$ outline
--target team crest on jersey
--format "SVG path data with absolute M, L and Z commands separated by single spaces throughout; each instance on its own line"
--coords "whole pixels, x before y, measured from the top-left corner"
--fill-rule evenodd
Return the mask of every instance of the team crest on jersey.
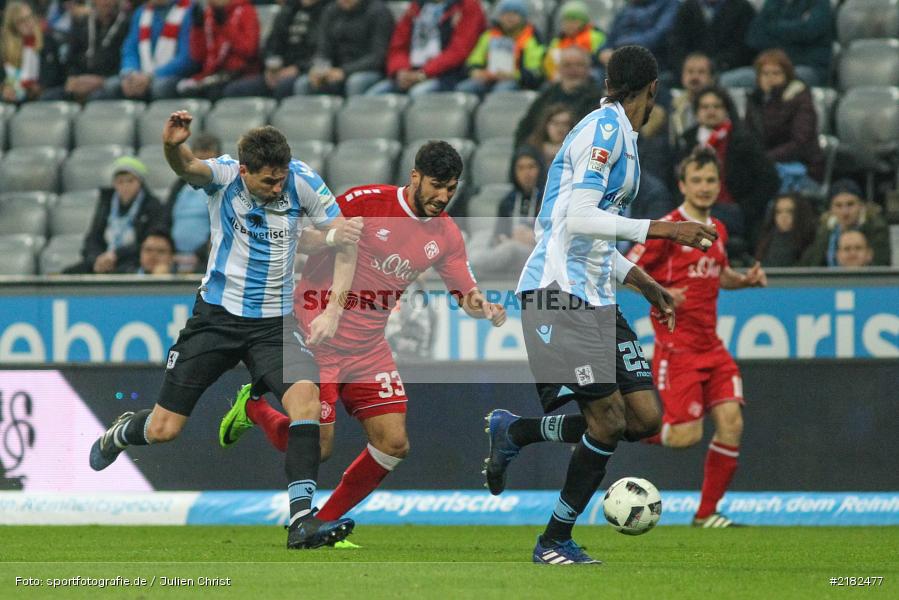
M 283 192 L 279 198 L 274 208 L 275 210 L 280 212 L 287 211 L 290 207 L 290 201 L 286 192 Z
M 588 165 L 588 169 L 595 172 L 604 173 L 608 168 L 608 161 L 610 154 L 608 150 L 604 148 L 594 146 L 591 150 L 591 158 Z
M 384 242 L 388 241 L 388 237 L 390 233 L 390 230 L 384 228 L 380 228 L 375 234 L 378 239 Z
M 329 403 L 325 402 L 321 402 L 321 421 L 324 422 L 333 414 L 333 407 Z
M 433 259 L 439 254 L 440 250 L 438 244 L 433 240 L 425 244 L 424 248 L 426 255 L 429 260 Z

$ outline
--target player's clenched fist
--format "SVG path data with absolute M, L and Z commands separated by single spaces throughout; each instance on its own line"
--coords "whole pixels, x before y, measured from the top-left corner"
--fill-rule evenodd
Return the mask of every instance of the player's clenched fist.
M 336 244 L 346 246 L 357 245 L 361 237 L 364 224 L 362 216 L 358 216 L 342 220 L 335 225 L 335 235 L 334 240 Z
M 190 127 L 193 117 L 188 111 L 177 111 L 172 113 L 166 122 L 163 131 L 163 143 L 166 145 L 175 146 L 183 143 L 191 136 Z
M 502 326 L 506 320 L 506 312 L 503 306 L 495 303 L 485 302 L 483 306 L 484 317 L 489 320 L 493 326 L 498 327 Z
M 700 249 L 704 251 L 711 247 L 714 242 L 718 238 L 718 234 L 714 226 L 690 221 L 688 222 L 676 222 L 673 240 L 679 244 L 689 246 Z

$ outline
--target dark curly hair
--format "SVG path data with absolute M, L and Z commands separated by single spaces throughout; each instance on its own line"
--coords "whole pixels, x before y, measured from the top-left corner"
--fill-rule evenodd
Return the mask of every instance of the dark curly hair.
M 612 101 L 622 102 L 648 85 L 658 78 L 659 71 L 657 61 L 653 55 L 647 48 L 636 45 L 627 45 L 618 48 L 614 51 L 607 65 L 607 97 Z
M 460 179 L 463 169 L 463 163 L 460 155 L 452 145 L 444 141 L 432 140 L 423 145 L 416 154 L 413 168 L 423 176 L 433 178 L 436 182 L 445 183 Z

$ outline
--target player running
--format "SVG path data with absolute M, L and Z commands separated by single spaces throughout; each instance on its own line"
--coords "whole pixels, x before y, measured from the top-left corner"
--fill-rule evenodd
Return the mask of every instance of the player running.
M 662 416 L 653 389 L 652 374 L 634 333 L 616 307 L 615 283 L 635 286 L 656 309 L 661 325 L 674 328 L 674 311 L 670 294 L 616 251 L 615 240 L 644 241 L 648 238 L 661 238 L 696 248 L 708 248 L 717 237 L 713 227 L 701 224 L 627 219 L 618 214 L 632 202 L 638 191 L 640 172 L 637 150 L 637 131 L 646 123 L 653 108 L 658 85 L 658 66 L 652 54 L 641 46 L 626 46 L 616 49 L 607 66 L 607 97 L 571 131 L 552 163 L 541 209 L 535 226 L 537 243 L 523 270 L 518 287 L 522 305 L 522 325 L 529 361 L 544 411 L 548 412 L 575 400 L 583 416 L 579 419 L 559 418 L 523 419 L 499 409 L 488 415 L 490 447 L 486 473 L 492 493 L 500 493 L 505 485 L 505 469 L 523 445 L 549 438 L 576 444 L 558 503 L 533 551 L 533 562 L 545 564 L 599 564 L 574 542 L 570 532 L 601 482 L 609 460 L 620 439 L 635 440 L 657 433 Z
M 200 396 L 219 376 L 242 361 L 248 366 L 257 394 L 269 390 L 282 402 L 290 421 L 285 447 L 290 513 L 287 548 L 313 548 L 344 539 L 354 527 L 352 519 L 324 520 L 315 516 L 313 505 L 319 462 L 319 370 L 306 344 L 315 345 L 334 335 L 340 315 L 336 307 L 321 312 L 307 325 L 305 342 L 297 329 L 291 301 L 294 284 L 294 262 L 302 217 L 308 217 L 318 229 L 329 228 L 326 239 L 339 246 L 333 268 L 333 293 L 345 296 L 353 277 L 360 224 L 344 221 L 334 197 L 320 177 L 301 161 L 293 160 L 285 137 L 273 126 L 249 130 L 238 142 L 239 161 L 226 156 L 203 161 L 196 158 L 185 144 L 190 136 L 191 114 L 180 110 L 169 117 L 162 133 L 167 162 L 177 175 L 208 194 L 212 245 L 207 269 L 191 317 L 170 350 L 163 383 L 154 409 L 123 413 L 91 447 L 90 464 L 97 471 L 107 468 L 127 446 L 169 442 L 179 435 Z
M 338 396 L 348 413 L 360 420 L 369 443 L 344 473 L 342 479 L 317 516 L 323 520 L 338 519 L 369 495 L 410 452 L 405 420 L 407 397 L 384 332 L 389 315 L 407 287 L 424 271 L 433 267 L 470 317 L 489 319 L 494 326 L 501 326 L 507 318 L 503 306 L 486 302 L 471 273 L 462 236 L 455 222 L 444 211 L 456 191 L 463 165 L 459 155 L 448 142 L 430 141 L 418 150 L 408 186 L 376 185 L 353 188 L 337 199 L 345 217 L 364 217 L 365 227 L 358 247 L 359 258 L 348 306 L 343 314 L 336 335 L 315 351 L 321 374 L 321 425 L 334 424 Z M 220 444 L 228 447 L 256 423 L 276 448 L 283 451 L 286 447 L 289 419 L 244 387 L 220 427 Z M 312 256 L 305 266 L 296 297 L 302 328 L 309 327 L 331 285 L 332 254 L 322 253 Z M 323 457 L 331 454 L 334 427 L 321 427 Z M 320 233 L 309 232 L 319 238 L 318 249 L 325 250 Z
M 683 205 L 662 219 L 675 223 L 696 222 L 715 225 L 720 237 L 706 253 L 684 248 L 680 250 L 667 240 L 651 240 L 632 249 L 628 256 L 669 291 L 675 303 L 678 327 L 674 333 L 654 322 L 655 338 L 653 365 L 658 390 L 664 405 L 662 432 L 644 441 L 685 449 L 699 442 L 703 434 L 703 417 L 710 414 L 716 430 L 706 456 L 700 504 L 692 523 L 694 527 L 721 528 L 735 525 L 730 519 L 716 512 L 718 503 L 727 489 L 737 468 L 741 436 L 743 428 L 742 406 L 744 402 L 740 370 L 716 333 L 718 289 L 739 289 L 749 287 L 764 287 L 767 283 L 766 274 L 757 263 L 743 275 L 729 267 L 726 251 L 727 234 L 724 224 L 709 215 L 720 191 L 720 170 L 714 150 L 699 147 L 681 163 L 679 173 L 679 187 L 684 199 Z

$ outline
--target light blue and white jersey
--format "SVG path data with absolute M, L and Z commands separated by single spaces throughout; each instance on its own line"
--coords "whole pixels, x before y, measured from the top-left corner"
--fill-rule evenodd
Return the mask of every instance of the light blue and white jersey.
M 207 269 L 200 288 L 201 297 L 208 303 L 221 306 L 234 315 L 253 318 L 279 317 L 293 310 L 294 263 L 301 226 L 301 217 L 307 216 L 316 227 L 324 227 L 341 214 L 335 198 L 320 176 L 300 160 L 292 160 L 280 199 L 265 203 L 259 202 L 250 194 L 239 174 L 239 162 L 225 155 L 204 161 L 212 169 L 213 181 L 203 189 L 207 193 L 211 227 L 211 247 Z
M 595 191 L 596 207 L 615 216 L 633 201 L 638 192 L 640 173 L 637 145 L 637 136 L 620 103 L 605 104 L 582 119 L 568 135 L 549 169 L 542 205 L 535 224 L 536 245 L 525 265 L 518 284 L 517 292 L 546 288 L 556 282 L 562 290 L 597 306 L 615 304 L 615 287 L 612 282 L 615 243 L 589 236 L 571 234 L 569 230 L 569 212 L 575 190 Z

